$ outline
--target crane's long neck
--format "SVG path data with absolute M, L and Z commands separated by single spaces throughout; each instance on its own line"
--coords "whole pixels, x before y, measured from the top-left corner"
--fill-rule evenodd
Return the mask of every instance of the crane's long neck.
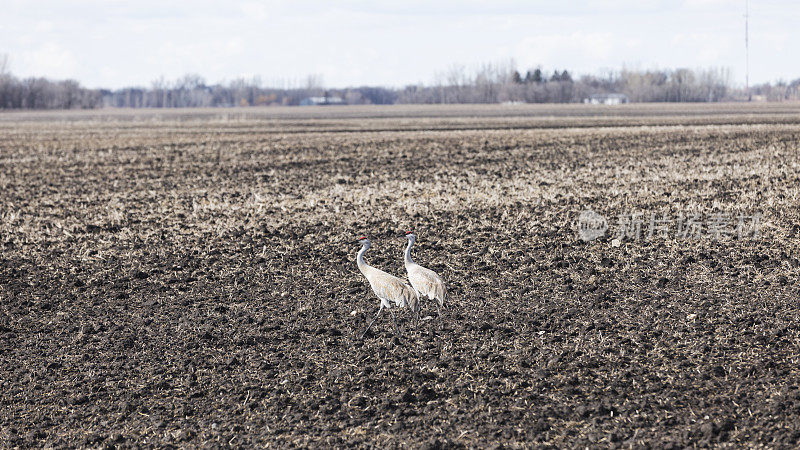
M 412 237 L 408 239 L 408 243 L 406 248 L 405 251 L 405 255 L 404 259 L 405 261 L 405 265 L 407 266 L 415 264 L 411 256 L 411 249 L 415 241 L 416 240 Z
M 366 243 L 357 254 L 357 264 L 361 272 L 365 274 L 372 268 L 364 262 L 364 255 L 370 246 Z

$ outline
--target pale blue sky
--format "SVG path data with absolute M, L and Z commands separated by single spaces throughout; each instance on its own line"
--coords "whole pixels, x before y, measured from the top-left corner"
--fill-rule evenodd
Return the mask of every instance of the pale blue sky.
M 549 70 L 567 68 L 581 74 L 621 68 L 728 67 L 735 82 L 744 85 L 744 0 L 587 0 L 577 1 L 445 0 L 253 1 L 85 0 L 65 1 L 1 0 L 0 27 L 0 52 L 9 54 L 11 71 L 18 76 L 41 75 L 56 78 L 75 78 L 88 87 L 146 86 L 161 75 L 171 80 L 187 73 L 199 73 L 210 83 L 257 75 L 268 85 L 275 80 L 300 80 L 309 74 L 321 74 L 326 86 L 380 85 L 397 86 L 414 82 L 429 82 L 455 64 L 469 66 L 513 58 L 522 71 L 538 64 Z M 800 6 L 796 1 L 750 0 L 751 82 L 800 78 Z

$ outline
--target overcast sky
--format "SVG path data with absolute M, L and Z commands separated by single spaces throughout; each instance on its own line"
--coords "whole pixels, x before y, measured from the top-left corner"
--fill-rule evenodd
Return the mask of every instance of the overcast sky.
M 370 85 L 400 86 L 414 82 L 429 82 L 455 64 L 471 67 L 482 62 L 500 62 L 513 58 L 521 70 L 538 65 L 549 71 L 566 68 L 579 74 L 622 68 L 729 67 L 735 82 L 745 84 L 744 30 L 745 0 L 581 0 L 577 1 L 445 0 L 254 1 L 164 0 L 113 1 L 109 0 L 40 1 L 32 0 L 0 0 L 0 52 L 9 54 L 11 71 L 18 76 L 41 76 L 77 79 L 87 87 L 147 86 L 161 75 L 171 80 L 187 73 L 199 73 L 209 82 L 227 81 L 242 76 L 260 76 L 264 84 L 274 84 L 275 80 L 300 80 L 311 74 L 320 74 L 327 87 Z M 750 0 L 751 83 L 800 78 L 800 7 L 796 1 Z

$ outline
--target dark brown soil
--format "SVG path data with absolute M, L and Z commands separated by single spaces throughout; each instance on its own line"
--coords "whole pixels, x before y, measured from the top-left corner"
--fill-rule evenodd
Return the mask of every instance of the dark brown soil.
M 383 447 L 631 447 L 744 446 L 795 447 L 800 441 L 800 104 L 773 106 L 631 106 L 616 109 L 519 107 L 427 108 L 334 110 L 320 108 L 251 112 L 112 113 L 104 117 L 82 113 L 0 114 L 0 447 L 378 446 Z M 437 271 L 448 283 L 450 298 L 444 319 L 413 323 L 406 310 L 398 315 L 404 336 L 395 341 L 387 314 L 362 341 L 357 338 L 379 305 L 355 265 L 356 237 L 364 233 L 373 241 L 368 263 L 402 276 L 403 230 L 417 231 L 416 261 Z M 682 239 L 672 236 L 623 241 L 617 248 L 608 236 L 586 244 L 576 236 L 575 218 L 588 207 L 610 218 L 630 212 L 761 213 L 761 236 L 747 239 Z M 435 314 L 434 304 L 426 302 L 422 314 Z

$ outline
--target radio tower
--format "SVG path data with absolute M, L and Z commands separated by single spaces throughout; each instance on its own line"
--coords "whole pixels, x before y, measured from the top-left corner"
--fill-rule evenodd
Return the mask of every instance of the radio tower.
M 748 101 L 751 101 L 751 96 L 749 88 L 749 0 L 746 0 L 745 28 L 745 35 L 746 57 L 746 89 Z

